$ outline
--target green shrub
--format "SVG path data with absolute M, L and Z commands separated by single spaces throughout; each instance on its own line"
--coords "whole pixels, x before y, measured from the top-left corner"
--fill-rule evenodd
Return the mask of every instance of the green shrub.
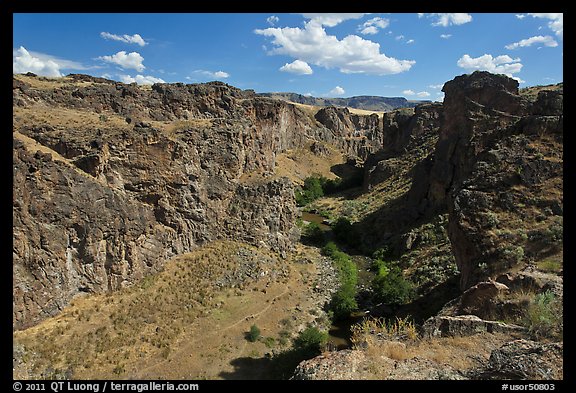
M 384 260 L 378 259 L 373 259 L 371 262 L 370 266 L 370 270 L 371 270 L 376 273 L 377 276 L 385 276 L 389 273 L 389 268 Z
M 294 341 L 293 346 L 295 350 L 300 352 L 306 357 L 312 357 L 316 356 L 320 354 L 327 341 L 328 337 L 328 333 L 319 331 L 316 327 L 308 327 L 298 335 L 298 336 Z
M 330 242 L 322 248 L 322 253 L 328 256 L 333 260 L 334 264 L 338 271 L 338 275 L 340 283 L 339 288 L 333 296 L 329 307 L 333 314 L 335 319 L 340 319 L 347 318 L 351 312 L 355 311 L 358 307 L 355 297 L 357 292 L 356 287 L 358 279 L 357 266 L 347 254 L 339 250 L 334 242 Z
M 526 310 L 525 319 L 525 324 L 528 329 L 530 334 L 536 338 L 545 337 L 561 337 L 563 332 L 563 321 L 562 304 L 552 291 L 547 291 L 536 295 Z
M 359 308 L 355 298 L 356 292 L 355 288 L 351 288 L 350 286 L 341 286 L 333 296 L 331 300 L 330 307 L 333 313 L 334 319 L 337 320 L 348 318 L 352 312 Z
M 339 251 L 339 250 L 336 244 L 332 241 L 330 241 L 323 247 L 321 251 L 323 255 L 330 257 L 332 257 L 335 253 Z
M 392 251 L 388 246 L 384 246 L 384 247 L 378 249 L 373 253 L 372 258 L 378 260 L 386 260 L 391 258 L 392 256 Z
M 295 193 L 296 200 L 297 206 L 304 206 L 313 201 L 323 196 L 324 192 L 322 186 L 323 181 L 321 177 L 315 176 L 305 178 L 303 187 Z
M 256 342 L 260 336 L 261 332 L 260 330 L 256 325 L 252 325 L 249 332 L 247 333 L 247 337 L 248 341 L 252 342 Z
M 412 299 L 414 292 L 414 288 L 411 282 L 405 279 L 400 268 L 396 266 L 387 267 L 385 264 L 379 267 L 379 270 L 372 282 L 372 287 L 374 294 L 376 300 L 389 305 L 398 305 L 407 303 Z
M 332 226 L 332 230 L 335 238 L 339 243 L 351 247 L 356 247 L 359 243 L 360 239 L 358 233 L 355 228 L 352 224 L 346 217 L 341 217 L 336 220 Z
M 319 245 L 323 244 L 325 241 L 325 237 L 324 233 L 320 227 L 318 223 L 310 222 L 304 229 L 303 235 L 308 241 L 314 244 Z

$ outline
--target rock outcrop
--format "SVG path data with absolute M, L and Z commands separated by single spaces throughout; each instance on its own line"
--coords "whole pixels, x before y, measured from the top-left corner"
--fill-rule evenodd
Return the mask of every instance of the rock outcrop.
M 381 134 L 375 138 L 383 148 L 368 156 L 365 163 L 365 170 L 364 189 L 369 190 L 389 177 L 397 171 L 397 167 L 402 165 L 397 162 L 406 158 L 401 156 L 406 152 L 423 149 L 420 157 L 422 164 L 431 159 L 427 156 L 432 153 L 426 151 L 426 146 L 430 146 L 430 151 L 436 143 L 442 117 L 443 109 L 442 103 L 422 104 L 410 109 L 400 109 L 383 114 Z M 428 188 L 427 178 L 426 174 L 414 173 L 414 180 L 419 191 L 412 192 L 418 194 L 411 199 L 423 199 Z
M 509 324 L 497 321 L 490 321 L 484 320 L 474 315 L 460 315 L 456 316 L 438 316 L 429 318 L 423 326 L 423 336 L 428 338 L 437 337 L 463 337 L 485 332 L 490 333 L 505 333 L 522 332 L 526 330 L 522 327 L 517 325 Z
M 239 90 L 220 83 L 201 85 L 156 85 L 150 90 L 93 77 L 72 75 L 64 82 L 41 80 L 48 88 L 37 88 L 23 80 L 14 78 L 14 103 L 33 113 L 36 107 L 52 107 L 71 117 L 83 113 L 103 112 L 99 122 L 70 127 L 64 122 L 50 120 L 51 115 L 33 122 L 15 120 L 13 218 L 14 329 L 22 329 L 57 313 L 77 294 L 116 290 L 162 268 L 164 259 L 189 251 L 206 242 L 222 238 L 238 240 L 271 249 L 285 255 L 299 235 L 295 225 L 297 216 L 292 183 L 285 179 L 273 177 L 276 153 L 304 144 L 308 140 L 307 131 L 316 126 L 294 106 L 280 101 L 254 97 L 253 93 Z M 59 158 L 37 150 L 30 140 Z M 249 182 L 242 180 L 249 173 L 255 174 Z M 324 128 L 317 133 L 330 133 Z
M 356 156 L 364 160 L 370 154 L 375 152 L 382 148 L 382 122 L 376 113 L 368 116 L 364 115 L 351 114 L 347 108 L 327 107 L 319 110 L 315 115 L 315 119 L 333 133 L 333 137 L 328 141 L 339 147 L 346 153 L 350 155 Z
M 449 364 L 443 364 L 426 359 L 417 357 L 402 360 L 394 359 L 383 356 L 378 359 L 377 364 L 367 357 L 363 350 L 344 350 L 336 352 L 329 352 L 320 356 L 300 363 L 295 370 L 291 379 L 298 380 L 353 380 L 374 379 L 374 368 L 379 370 L 378 379 L 391 380 L 460 380 L 467 379 L 464 375 Z
M 487 379 L 502 380 L 506 379 L 517 380 L 563 380 L 563 342 L 553 343 L 542 343 L 521 339 L 507 343 L 499 349 L 493 351 L 487 365 L 484 369 L 472 373 L 475 379 Z
M 527 257 L 539 257 L 543 247 L 530 247 L 526 232 L 532 221 L 536 227 L 547 220 L 553 226 L 557 221 L 554 213 L 542 215 L 531 211 L 532 207 L 543 212 L 543 205 L 550 203 L 562 204 L 562 90 L 541 92 L 534 103 L 519 93 L 517 82 L 503 75 L 495 75 L 484 72 L 476 72 L 470 75 L 460 76 L 445 84 L 444 117 L 430 175 L 431 180 L 428 198 L 431 204 L 447 204 L 449 215 L 448 230 L 457 264 L 461 272 L 461 288 L 466 289 L 489 275 L 493 276 L 521 262 Z M 504 239 L 490 229 L 502 228 L 509 231 L 509 237 Z

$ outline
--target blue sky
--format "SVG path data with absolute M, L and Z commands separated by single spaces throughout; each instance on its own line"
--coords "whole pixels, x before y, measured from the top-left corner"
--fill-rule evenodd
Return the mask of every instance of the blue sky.
M 47 76 L 61 76 L 71 73 L 84 73 L 129 83 L 150 84 L 156 82 L 198 83 L 219 80 L 242 89 L 253 89 L 259 92 L 293 92 L 315 96 L 344 97 L 359 95 L 402 96 L 410 99 L 442 100 L 441 85 L 457 76 L 479 69 L 508 75 L 518 80 L 521 87 L 563 82 L 563 14 L 470 13 L 434 14 L 402 13 L 380 14 L 270 14 L 262 13 L 116 14 L 110 13 L 94 14 L 33 14 L 15 13 L 13 17 L 13 73 L 30 72 Z

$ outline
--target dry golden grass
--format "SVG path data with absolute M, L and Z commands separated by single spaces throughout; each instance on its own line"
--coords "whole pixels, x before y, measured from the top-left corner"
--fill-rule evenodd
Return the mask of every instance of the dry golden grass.
M 98 129 L 115 134 L 121 133 L 124 130 L 131 129 L 133 126 L 126 123 L 125 118 L 112 112 L 95 113 L 93 110 L 75 109 L 50 106 L 40 103 L 33 106 L 24 108 L 18 107 L 13 107 L 13 129 L 18 130 L 22 127 L 29 127 L 43 125 L 49 125 L 57 129 L 73 129 L 82 130 L 82 133 L 90 135 Z
M 540 91 L 549 90 L 555 91 L 558 90 L 563 89 L 563 83 L 559 84 L 552 85 L 538 86 L 534 86 L 526 88 L 519 89 L 519 93 L 521 96 L 525 96 L 531 99 L 535 99 Z
M 30 84 L 33 88 L 41 90 L 52 90 L 63 85 L 70 86 L 85 87 L 94 84 L 93 82 L 85 81 L 75 81 L 71 78 L 67 77 L 33 77 L 20 74 L 13 74 L 14 78 Z
M 298 103 L 290 101 L 286 101 L 298 107 L 303 110 L 308 114 L 313 116 L 321 109 L 324 107 L 318 106 Z M 377 114 L 381 119 L 385 112 L 379 111 L 373 111 L 354 108 L 346 107 L 349 111 L 351 113 L 359 115 L 368 115 Z
M 326 157 L 320 157 L 313 154 L 310 150 L 310 144 L 301 148 L 287 151 L 277 155 L 276 160 L 275 176 L 280 177 L 287 177 L 296 184 L 303 184 L 305 178 L 318 174 L 330 179 L 334 179 L 338 178 L 335 174 L 331 172 L 331 167 L 346 162 L 346 157 L 337 149 L 331 145 L 325 144 L 330 154 Z
M 266 368 L 238 367 L 234 359 L 260 358 L 272 349 L 284 348 L 278 341 L 282 331 L 290 328 L 289 335 L 294 334 L 314 318 L 307 310 L 317 309 L 312 296 L 313 281 L 320 279 L 314 264 L 293 263 L 303 257 L 318 257 L 318 250 L 305 247 L 282 262 L 275 255 L 244 244 L 226 241 L 218 241 L 206 245 L 191 253 L 177 257 L 166 263 L 164 271 L 147 277 L 133 286 L 108 295 L 89 295 L 75 299 L 62 313 L 31 328 L 14 333 L 14 342 L 27 348 L 29 366 L 37 376 L 49 368 L 62 371 L 71 370 L 73 379 L 100 379 L 117 378 L 156 379 L 160 378 L 189 379 L 208 378 L 213 379 L 266 377 Z M 222 275 L 232 272 L 239 264 L 238 253 L 247 250 L 259 260 L 275 260 L 276 267 L 264 265 L 257 279 L 232 288 L 219 288 L 217 282 Z M 262 331 L 263 340 L 250 344 L 244 337 L 252 324 L 256 324 Z M 15 375 L 22 379 L 26 375 Z

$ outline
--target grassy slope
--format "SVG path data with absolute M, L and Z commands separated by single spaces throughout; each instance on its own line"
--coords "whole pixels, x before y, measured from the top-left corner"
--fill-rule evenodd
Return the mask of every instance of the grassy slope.
M 313 249 L 301 248 L 285 261 L 246 244 L 220 241 L 208 244 L 191 253 L 179 256 L 168 262 L 163 272 L 148 277 L 135 286 L 107 295 L 91 295 L 76 299 L 58 316 L 46 320 L 32 328 L 14 333 L 15 345 L 24 349 L 24 365 L 15 370 L 13 378 L 53 378 L 67 374 L 75 379 L 125 378 L 219 379 L 223 378 L 246 379 L 270 377 L 270 369 L 247 367 L 252 362 L 265 363 L 264 354 L 273 350 L 280 351 L 290 343 L 281 344 L 280 333 L 293 335 L 314 319 L 320 305 L 312 289 L 320 278 L 315 263 L 295 263 L 296 260 L 316 260 L 319 254 Z M 240 277 L 237 267 L 243 264 L 252 264 L 251 278 L 245 275 L 235 287 L 215 285 L 225 276 Z M 255 343 L 247 342 L 245 334 L 253 323 L 261 329 L 263 338 Z

